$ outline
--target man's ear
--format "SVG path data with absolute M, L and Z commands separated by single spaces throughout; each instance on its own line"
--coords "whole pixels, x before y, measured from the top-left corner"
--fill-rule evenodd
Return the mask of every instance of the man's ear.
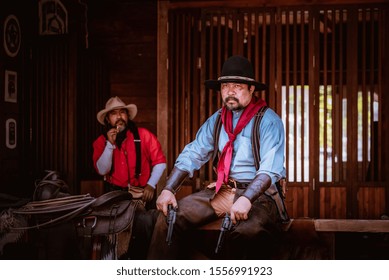
M 109 127 L 109 120 L 107 116 L 107 114 L 104 119 L 104 122 L 105 126 Z
M 250 85 L 249 90 L 252 95 L 255 89 L 255 86 L 254 85 Z

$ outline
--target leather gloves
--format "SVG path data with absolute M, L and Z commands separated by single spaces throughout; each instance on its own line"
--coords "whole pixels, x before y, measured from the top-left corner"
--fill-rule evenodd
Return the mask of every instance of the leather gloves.
M 271 179 L 268 175 L 264 174 L 258 174 L 247 187 L 245 191 L 242 195 L 249 199 L 252 203 L 261 195 L 271 186 Z
M 166 183 L 164 190 L 167 190 L 173 193 L 174 195 L 179 189 L 179 188 L 189 173 L 186 171 L 181 170 L 175 167 L 174 167 L 169 176 Z
M 142 199 L 144 202 L 148 202 L 152 200 L 154 196 L 154 192 L 155 190 L 152 186 L 148 185 L 146 185 L 144 189 Z

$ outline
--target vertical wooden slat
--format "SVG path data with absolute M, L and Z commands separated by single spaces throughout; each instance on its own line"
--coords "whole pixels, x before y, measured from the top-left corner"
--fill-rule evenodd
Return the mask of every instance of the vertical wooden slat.
M 185 78 L 184 83 L 185 107 L 185 126 L 184 130 L 185 136 L 185 141 L 184 146 L 192 140 L 190 131 L 193 126 L 192 121 L 191 115 L 193 106 L 192 102 L 191 93 L 191 76 L 193 69 L 191 62 L 192 57 L 189 51 L 188 52 L 189 48 L 185 48 L 187 46 L 192 46 L 191 34 L 193 22 L 193 17 L 189 14 L 185 14 L 184 28 L 186 36 L 184 44 L 185 52 L 184 50 L 185 55 L 183 60 L 184 64 L 183 66 L 182 73 L 186 73 L 184 75 Z
M 318 54 L 317 56 L 319 42 L 318 31 L 318 18 L 319 14 L 317 11 L 311 10 L 311 15 L 309 18 L 309 37 L 310 47 L 308 51 L 309 53 L 308 76 L 309 90 L 309 94 L 312 98 L 310 99 L 309 118 L 311 120 L 309 131 L 310 129 L 309 141 L 310 145 L 309 152 L 311 156 L 309 168 L 310 175 L 310 187 L 308 191 L 308 201 L 309 207 L 308 212 L 310 216 L 318 216 L 319 210 L 319 189 L 318 191 L 319 175 L 318 168 L 320 165 L 318 153 L 319 141 L 318 142 L 319 135 L 316 128 L 319 127 L 319 115 L 318 111 L 319 105 L 318 76 L 319 78 L 318 61 Z
M 217 77 L 221 76 L 220 75 L 221 68 L 223 56 L 222 58 L 223 51 L 222 46 L 222 15 L 220 14 L 218 14 L 217 20 L 218 18 L 217 37 L 218 42 L 217 55 L 216 63 L 217 67 L 216 71 L 217 73 Z M 217 98 L 216 108 L 220 108 L 222 103 L 220 97 Z M 224 24 L 224 29 L 226 29 L 226 25 Z M 224 18 L 224 23 L 226 22 L 225 17 Z
M 322 181 L 327 183 L 328 169 L 327 161 L 328 141 L 327 137 L 328 133 L 328 122 L 327 118 L 328 106 L 328 86 L 327 77 L 328 67 L 327 63 L 328 55 L 328 36 L 327 27 L 328 11 L 324 9 L 323 13 L 324 21 L 323 26 L 324 24 L 323 31 L 323 43 L 322 45 L 323 49 L 321 53 L 323 53 L 323 72 L 322 76 L 323 86 L 323 111 L 322 115 L 323 121 L 323 129 L 322 133 L 323 145 L 322 147 L 323 151 L 323 155 L 320 156 L 322 160 L 323 164 L 323 174 Z
M 206 13 L 202 12 L 201 14 L 200 37 L 201 42 L 200 43 L 201 55 L 200 84 L 201 84 L 200 88 L 199 105 L 200 109 L 199 111 L 200 117 L 200 121 L 201 125 L 205 120 L 206 110 L 205 108 L 206 104 L 206 95 L 215 94 L 210 90 L 206 90 L 203 85 L 203 81 L 214 77 L 209 77 L 213 73 L 207 73 L 207 67 L 210 63 L 206 56 L 207 52 L 206 47 L 206 43 L 208 39 L 207 34 L 207 24 L 208 18 Z M 208 171 L 207 173 L 209 178 L 212 178 L 212 170 L 209 163 L 207 167 Z
M 389 21 L 387 17 L 389 13 L 389 9 L 387 8 L 380 11 L 376 10 L 378 23 L 377 22 L 378 29 L 375 33 L 378 39 L 377 42 L 377 54 L 378 68 L 377 79 L 378 111 L 378 115 L 377 134 L 375 135 L 377 139 L 377 152 L 383 145 L 382 138 L 384 134 L 383 131 L 382 104 L 383 104 L 383 89 L 388 87 L 384 82 L 383 75 L 384 63 L 385 65 L 384 58 L 387 57 L 383 54 L 388 50 L 383 47 L 388 40 L 384 34 L 384 30 L 388 30 Z M 383 169 L 383 153 L 378 152 L 376 162 L 378 163 L 375 167 L 377 170 L 377 176 L 376 181 L 382 181 L 384 178 Z M 386 192 L 386 206 L 387 212 L 389 209 L 389 192 Z M 387 98 L 384 100 L 388 100 Z
M 179 45 L 178 43 L 180 35 L 179 30 L 179 15 L 175 15 L 169 23 L 169 27 L 171 27 L 170 35 L 172 48 L 170 53 L 171 65 L 172 67 L 168 70 L 171 74 L 173 80 L 171 86 L 173 90 L 172 98 L 173 98 L 172 106 L 173 110 L 173 121 L 172 126 L 174 129 L 173 133 L 174 137 L 173 146 L 174 152 L 171 159 L 171 164 L 173 164 L 175 159 L 178 154 L 180 150 L 179 140 L 180 138 L 180 133 L 178 124 L 179 118 L 179 108 L 180 97 L 178 93 L 179 91 L 178 82 L 179 84 L 179 67 L 178 69 L 179 61 Z
M 375 92 L 374 83 L 375 85 L 374 78 L 374 59 L 375 53 L 374 46 L 374 40 L 370 40 L 369 44 L 370 50 L 370 56 L 369 73 L 368 77 L 369 79 L 367 87 L 368 87 L 368 91 L 370 99 L 369 109 L 370 113 L 370 119 L 369 117 L 370 124 L 369 129 L 371 133 L 370 139 L 371 143 L 370 148 L 370 177 L 372 181 L 377 180 L 376 175 L 377 174 L 376 169 L 377 168 L 375 163 L 376 159 L 376 141 L 377 137 L 375 129 L 375 119 L 374 121 L 375 115 L 374 111 L 375 95 L 374 97 Z M 368 31 L 372 39 L 376 36 L 374 28 L 375 24 L 376 16 L 376 11 L 370 11 L 370 28 Z
M 168 50 L 167 51 L 166 60 L 161 62 L 162 67 L 163 69 L 163 65 L 167 67 L 168 75 L 168 84 L 166 85 L 168 89 L 168 95 L 167 93 L 168 103 L 167 109 L 168 121 L 167 127 L 168 131 L 167 147 L 167 173 L 169 173 L 173 165 L 175 158 L 175 153 L 178 148 L 177 145 L 177 138 L 176 129 L 174 124 L 175 118 L 175 100 L 176 96 L 175 91 L 176 86 L 175 81 L 175 75 L 174 70 L 176 62 L 175 57 L 175 30 L 175 26 L 176 17 L 172 13 L 168 13 L 168 19 L 165 28 L 167 29 L 168 35 L 167 33 L 169 43 L 167 45 Z M 160 32 L 163 34 L 163 31 Z M 162 3 L 159 4 L 162 5 Z
M 369 102 L 366 90 L 366 78 L 367 72 L 366 65 L 367 61 L 366 54 L 367 54 L 366 41 L 367 36 L 366 33 L 366 11 L 367 10 L 363 9 L 359 12 L 361 13 L 361 18 L 362 32 L 359 46 L 362 52 L 361 63 L 361 71 L 362 79 L 358 79 L 361 83 L 360 87 L 362 95 L 362 111 L 360 116 L 362 123 L 362 138 L 358 142 L 358 149 L 362 149 L 362 154 L 361 171 L 362 177 L 358 180 L 363 181 L 367 180 L 366 179 L 367 165 L 368 158 L 367 154 L 368 150 L 368 133 L 369 135 L 368 126 L 368 106 Z
M 186 142 L 186 132 L 185 134 L 186 128 L 186 110 L 187 102 L 185 94 L 185 81 L 181 80 L 179 87 L 179 92 L 181 99 L 179 103 L 180 109 L 179 107 L 180 117 L 179 121 L 180 125 L 180 151 L 185 146 Z M 187 35 L 185 31 L 185 13 L 183 13 L 180 18 L 180 28 L 182 36 L 179 42 L 181 50 L 185 49 L 185 40 Z M 185 50 L 180 52 L 179 65 L 179 70 L 178 72 L 181 78 L 186 68 L 185 63 L 186 54 Z M 184 76 L 185 78 L 185 73 Z
M 337 99 L 336 86 L 335 80 L 336 68 L 336 62 L 335 58 L 336 48 L 335 46 L 336 42 L 336 14 L 334 8 L 331 11 L 331 18 L 330 16 L 331 22 L 330 26 L 331 34 L 331 71 L 330 75 L 331 81 L 331 94 L 332 98 L 331 119 L 332 124 L 331 133 L 331 145 L 332 149 L 331 162 L 331 172 L 332 176 L 331 181 L 333 182 L 337 182 L 338 174 L 337 162 L 336 158 L 338 155 L 338 144 L 337 146 L 338 140 L 338 135 L 336 135 L 337 129 L 339 125 L 339 118 L 336 118 L 338 108 L 336 103 Z
M 347 13 L 347 77 L 347 131 L 348 147 L 347 152 L 349 165 L 357 162 L 357 132 L 358 128 L 357 119 L 358 114 L 357 109 L 357 98 L 356 93 L 358 89 L 358 83 L 357 79 L 358 75 L 356 57 L 358 57 L 357 48 L 354 46 L 357 46 L 358 30 L 357 26 L 358 18 L 358 10 L 350 8 Z M 358 177 L 358 172 L 353 168 L 347 168 L 348 175 L 347 179 L 350 184 L 348 191 L 348 199 L 347 204 L 348 208 L 347 215 L 352 217 L 353 213 L 357 213 L 357 206 L 356 201 L 357 189 L 356 180 Z
M 255 18 L 255 13 L 244 13 L 243 16 L 243 24 L 242 22 L 243 27 L 244 27 L 242 31 L 243 39 L 243 44 L 247 46 L 247 56 L 251 62 L 252 60 L 253 62 L 252 57 L 252 19 Z M 257 64 L 257 63 L 254 59 L 255 64 Z
M 343 138 L 346 138 L 346 135 L 344 135 L 343 130 L 344 121 L 343 120 L 343 112 L 347 110 L 347 105 L 344 109 L 343 104 L 343 98 L 344 87 L 343 78 L 344 74 L 343 71 L 344 56 L 343 52 L 344 46 L 344 34 L 343 30 L 344 22 L 344 15 L 345 11 L 339 9 L 339 34 L 338 38 L 339 44 L 338 48 L 339 50 L 339 55 L 338 62 L 339 60 L 338 82 L 339 108 L 339 119 L 340 117 L 339 133 L 340 137 L 339 138 L 340 142 L 339 147 L 339 161 L 341 165 L 339 177 L 339 181 L 344 181 L 346 177 L 345 171 L 346 165 L 343 160 L 344 156 L 347 161 L 347 155 L 345 150 L 343 148 Z
M 269 81 L 270 85 L 274 84 L 274 87 L 270 86 L 269 91 L 269 95 L 268 102 L 269 106 L 274 108 L 275 104 L 275 95 L 282 92 L 282 65 L 283 60 L 282 41 L 283 36 L 282 29 L 282 15 L 283 17 L 282 10 L 278 9 L 272 11 L 271 17 L 270 36 L 270 54 Z M 286 155 L 288 159 L 289 153 L 289 136 L 289 127 L 290 126 L 286 125 L 286 139 L 285 137 Z M 287 178 L 291 177 L 289 173 L 290 171 L 289 165 L 289 161 L 286 161 L 286 166 Z M 285 123 L 288 124 L 288 115 L 286 112 L 285 117 L 286 115 Z M 286 107 L 288 106 L 288 102 L 286 102 Z
M 209 53 L 209 61 L 214 61 L 214 26 L 214 15 L 210 13 L 209 18 L 210 27 L 209 30 L 209 41 L 208 39 L 209 45 L 209 49 L 207 53 Z M 207 115 L 209 116 L 211 115 L 213 111 L 212 102 L 213 98 L 212 94 L 218 94 L 216 91 L 215 93 L 209 94 L 208 97 L 208 102 L 211 106 L 208 107 L 208 110 Z M 209 68 L 208 72 L 212 77 L 209 77 L 209 79 L 216 79 L 219 77 L 213 77 L 214 69 L 213 68 L 214 64 L 209 62 L 208 66 Z
M 293 104 L 294 122 L 293 124 L 295 128 L 294 143 L 295 143 L 294 147 L 295 161 L 295 180 L 301 182 L 301 168 L 299 168 L 299 161 L 302 167 L 301 149 L 300 151 L 301 145 L 301 132 L 300 128 L 301 128 L 299 120 L 299 115 L 301 111 L 298 111 L 298 99 L 299 101 L 298 92 L 298 86 L 297 75 L 298 75 L 297 60 L 297 11 L 292 9 L 291 14 L 293 29 L 293 37 L 292 41 L 293 61 L 293 98 L 294 96 Z
M 224 31 L 224 43 L 223 41 L 224 47 L 224 52 L 223 61 L 225 61 L 229 56 L 229 36 L 229 29 L 230 23 L 230 14 L 226 13 L 224 17 L 225 26 Z
M 376 165 L 378 157 L 377 150 L 378 147 L 376 142 L 380 138 L 377 138 L 377 127 L 380 123 L 374 121 L 375 115 L 374 105 L 375 101 L 375 93 L 379 86 L 375 87 L 375 83 L 381 84 L 379 81 L 374 79 L 376 68 L 380 71 L 381 67 L 378 65 L 375 65 L 375 57 L 379 54 L 375 52 L 376 45 L 375 44 L 376 41 L 373 39 L 375 34 L 375 25 L 379 26 L 377 23 L 377 15 L 378 11 L 375 9 L 370 11 L 370 28 L 369 33 L 372 38 L 370 41 L 370 51 L 369 78 L 368 87 L 369 85 L 370 108 L 369 107 L 370 115 L 370 125 L 369 129 L 371 134 L 370 137 L 370 177 L 372 181 L 378 181 L 377 171 L 381 170 L 380 165 Z M 380 64 L 381 60 L 382 59 L 378 58 L 378 64 Z M 381 32 L 378 32 L 378 36 L 380 36 Z M 379 42 L 379 38 L 377 38 L 377 42 Z M 380 46 L 380 44 L 377 45 Z
M 301 99 L 301 140 L 302 138 L 301 145 L 301 164 L 302 168 L 301 173 L 302 181 L 305 182 L 305 166 L 306 160 L 305 145 L 308 138 L 306 134 L 305 127 L 305 121 L 306 123 L 305 114 L 306 109 L 305 106 L 306 95 L 305 92 L 305 71 L 306 73 L 305 64 L 305 10 L 300 10 L 300 49 L 300 77 Z
M 271 73 L 267 73 L 267 70 L 266 65 L 268 65 L 268 60 L 270 60 L 267 55 L 267 30 L 268 26 L 267 22 L 270 15 L 265 11 L 261 13 L 262 23 L 262 38 L 261 45 L 258 41 L 256 45 L 259 46 L 255 49 L 258 49 L 260 45 L 262 50 L 261 55 L 257 54 L 256 53 L 256 57 L 261 57 L 261 61 L 262 65 L 261 70 L 261 77 L 260 81 L 264 82 L 271 79 L 268 77 Z M 261 98 L 267 101 L 267 102 L 270 100 L 266 100 L 266 94 L 264 90 L 262 93 L 261 91 Z M 257 22 L 256 23 L 256 30 L 258 29 Z M 255 37 L 259 37 L 257 33 Z
M 255 74 L 257 79 L 259 79 L 260 67 L 261 65 L 263 68 L 264 63 L 263 59 L 259 55 L 260 50 L 265 43 L 267 41 L 263 40 L 262 41 L 262 45 L 259 44 L 259 25 L 258 23 L 260 15 L 257 11 L 252 14 L 253 18 L 253 21 L 250 20 L 250 24 L 251 22 L 253 23 L 254 33 L 253 31 L 254 37 L 254 49 L 253 53 L 254 57 L 254 68 Z M 261 81 L 266 81 L 262 78 L 264 73 L 263 69 L 262 67 L 261 69 Z M 251 37 L 251 34 L 249 34 L 249 37 Z M 250 41 L 251 43 L 251 38 Z

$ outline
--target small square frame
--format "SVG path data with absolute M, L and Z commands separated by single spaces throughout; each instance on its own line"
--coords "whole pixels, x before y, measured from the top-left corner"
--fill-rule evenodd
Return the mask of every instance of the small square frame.
M 17 72 L 8 70 L 5 70 L 5 91 L 4 100 L 7 102 L 17 103 L 17 78 Z

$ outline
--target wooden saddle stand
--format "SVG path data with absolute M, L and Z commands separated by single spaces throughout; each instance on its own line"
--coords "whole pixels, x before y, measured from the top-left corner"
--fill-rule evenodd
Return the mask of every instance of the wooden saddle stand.
M 132 200 L 132 194 L 118 190 L 106 193 L 96 198 L 92 197 L 88 194 L 84 195 L 71 195 L 66 197 L 50 199 L 42 201 L 36 201 L 30 202 L 20 208 L 13 211 L 14 214 L 23 215 L 27 215 L 35 218 L 36 224 L 30 226 L 19 228 L 13 228 L 21 230 L 45 228 L 67 222 L 73 222 L 76 228 L 78 235 L 81 239 L 80 245 L 82 258 L 89 259 L 100 259 L 98 252 L 100 248 L 101 237 L 104 237 L 111 241 L 114 252 L 110 254 L 114 260 L 118 257 L 116 249 L 117 237 L 119 233 L 126 232 L 128 237 L 127 246 L 131 237 L 132 226 L 136 209 L 139 203 L 139 200 Z

